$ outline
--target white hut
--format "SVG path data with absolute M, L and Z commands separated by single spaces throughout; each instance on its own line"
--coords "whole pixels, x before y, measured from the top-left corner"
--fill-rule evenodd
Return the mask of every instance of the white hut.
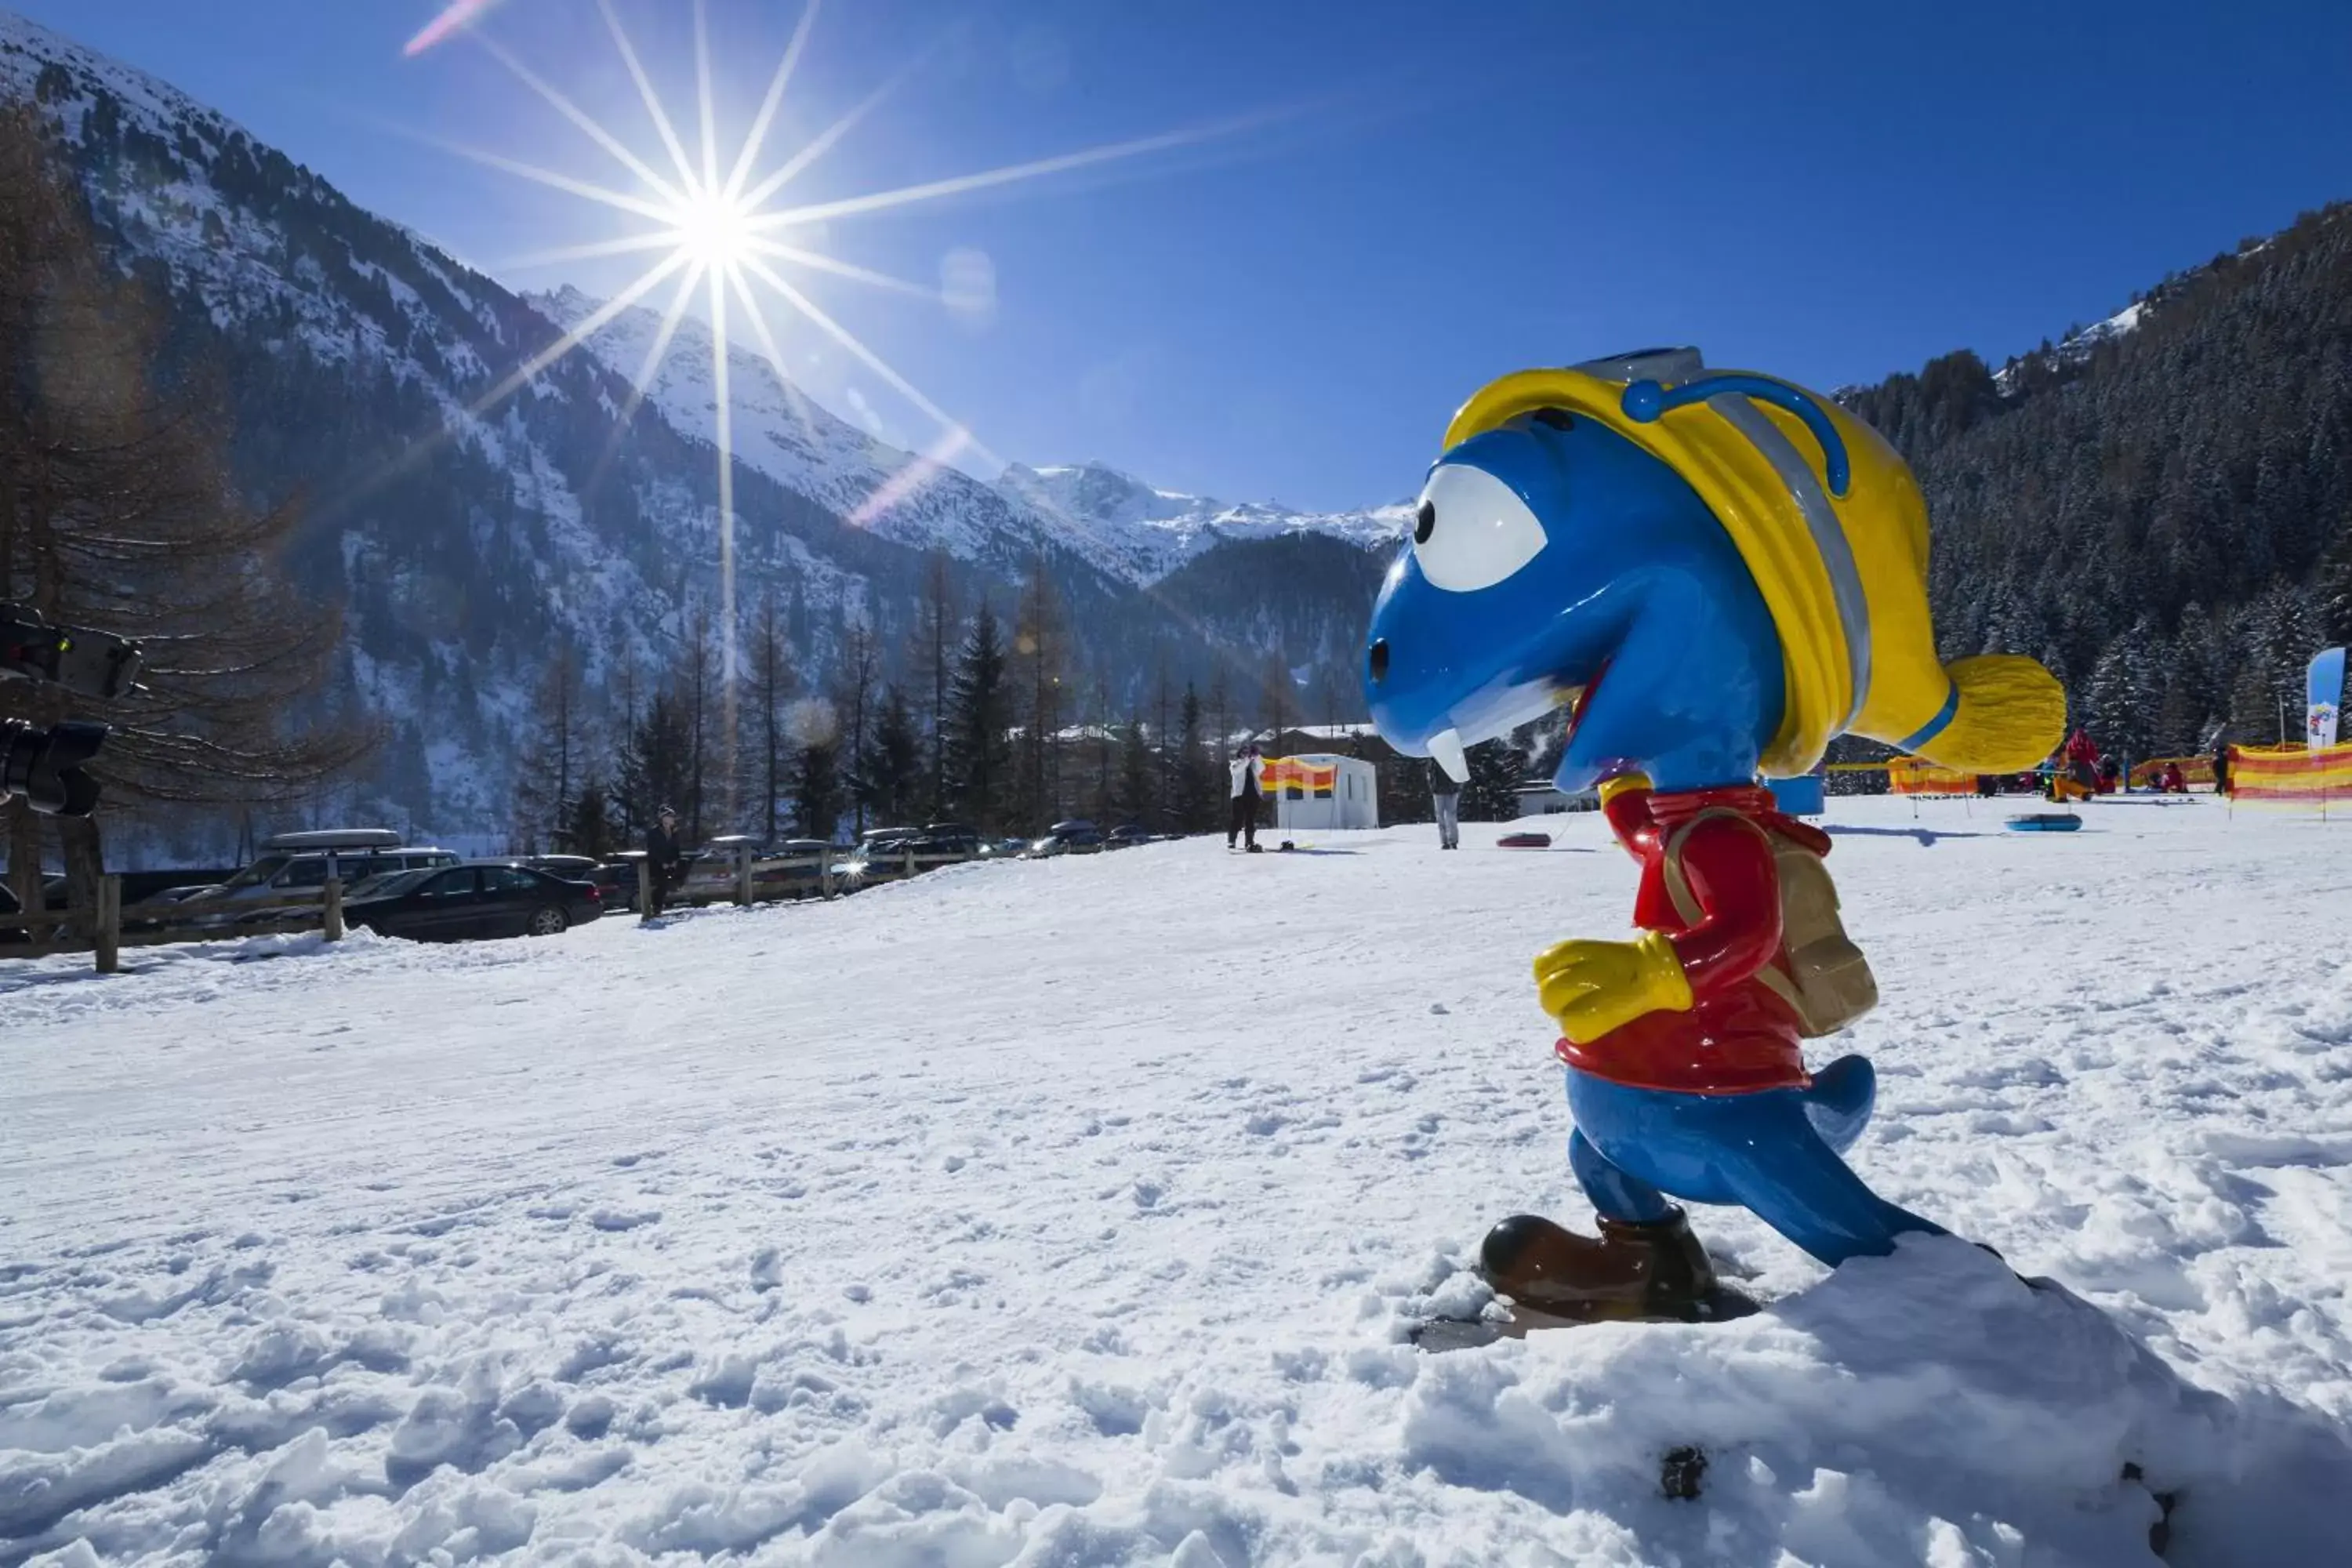
M 1268 759 L 1262 769 L 1262 786 L 1276 796 L 1276 824 L 1278 831 L 1377 828 L 1377 777 L 1373 763 L 1356 758 L 1324 752 Z

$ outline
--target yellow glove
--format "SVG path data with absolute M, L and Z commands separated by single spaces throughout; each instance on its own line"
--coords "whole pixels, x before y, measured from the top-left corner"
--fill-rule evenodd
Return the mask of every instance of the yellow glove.
M 1597 788 L 1599 802 L 1604 806 L 1617 795 L 1630 789 L 1649 789 L 1653 784 L 1647 776 L 1638 773 L 1628 773 L 1612 775 L 1599 782 Z
M 1658 1010 L 1686 1011 L 1693 1005 L 1693 994 L 1679 959 L 1663 932 L 1647 931 L 1632 942 L 1570 939 L 1536 958 L 1534 971 L 1544 1011 L 1557 1022 L 1565 1037 L 1576 1044 L 1586 1044 L 1643 1016 Z

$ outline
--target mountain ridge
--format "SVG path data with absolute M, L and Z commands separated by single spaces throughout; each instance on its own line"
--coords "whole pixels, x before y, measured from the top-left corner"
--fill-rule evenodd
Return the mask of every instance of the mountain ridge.
M 33 102 L 84 187 L 98 243 L 154 299 L 163 317 L 166 374 L 201 373 L 226 394 L 232 474 L 256 499 L 309 498 L 289 564 L 304 586 L 346 604 L 346 640 L 320 707 L 378 717 L 390 733 L 373 772 L 320 813 L 418 825 L 445 836 L 491 835 L 509 822 L 518 763 L 537 721 L 535 695 L 560 646 L 577 647 L 589 689 L 584 710 L 606 742 L 705 637 L 709 659 L 747 646 L 762 606 L 773 605 L 800 689 L 824 689 L 853 630 L 875 636 L 887 673 L 905 673 L 931 545 L 960 532 L 970 546 L 950 573 L 955 604 L 1010 609 L 1029 574 L 1045 571 L 1066 608 L 1077 658 L 1123 711 L 1166 669 L 1179 684 L 1226 671 L 1246 689 L 1268 667 L 1351 669 L 1368 606 L 1360 548 L 1259 557 L 1273 541 L 1220 541 L 1211 600 L 1139 567 L 1099 537 L 949 468 L 915 493 L 909 514 L 939 524 L 896 538 L 861 514 L 875 478 L 898 472 L 907 458 L 834 422 L 797 472 L 772 453 L 782 479 L 738 452 L 734 496 L 735 622 L 724 624 L 716 463 L 707 408 L 667 417 L 656 395 L 634 410 L 631 381 L 595 353 L 563 354 L 508 394 L 504 385 L 562 335 L 543 310 L 397 224 L 354 205 L 325 180 L 169 85 L 14 16 L 0 14 L 0 95 Z

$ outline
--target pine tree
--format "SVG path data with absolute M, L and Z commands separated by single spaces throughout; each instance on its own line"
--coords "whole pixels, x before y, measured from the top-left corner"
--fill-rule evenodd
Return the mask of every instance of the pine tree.
M 923 700 L 922 721 L 928 736 L 928 791 L 925 800 L 927 813 L 936 818 L 946 815 L 949 805 L 947 762 L 950 727 L 950 695 L 955 676 L 960 638 L 949 556 L 936 547 L 926 557 L 924 582 L 917 615 L 913 668 L 918 689 Z
M 1212 830 L 1216 826 L 1217 795 L 1213 759 L 1202 735 L 1203 709 L 1195 687 L 1187 682 L 1179 711 L 1173 776 L 1173 829 L 1188 833 Z
M 844 737 L 837 710 L 832 702 L 821 697 L 806 697 L 793 703 L 788 721 L 797 747 L 793 786 L 797 833 L 803 837 L 832 840 L 836 833 L 842 805 L 839 757 Z
M 883 825 L 897 825 L 913 817 L 923 802 L 927 783 L 923 740 L 903 689 L 895 681 L 885 689 L 877 710 L 861 773 L 870 795 L 872 810 Z
M 586 779 L 570 804 L 563 826 L 557 839 L 558 847 L 565 853 L 587 856 L 603 861 L 617 847 L 618 837 L 603 782 L 593 776 Z
M 1514 788 L 1520 779 L 1521 753 L 1504 741 L 1491 741 L 1468 748 L 1466 754 L 1470 777 L 1463 785 L 1459 814 L 1465 821 L 1511 821 L 1517 814 L 1517 798 Z
M 513 833 L 518 853 L 535 853 L 540 843 L 560 841 L 569 819 L 578 774 L 588 748 L 580 729 L 581 681 L 577 656 L 567 638 L 561 638 L 537 690 L 535 730 L 518 763 L 516 816 Z
M 764 597 L 753 633 L 749 662 L 751 731 L 755 740 L 751 794 L 757 806 L 761 837 L 772 843 L 780 837 L 790 782 L 786 770 L 792 751 L 784 715 L 793 689 L 791 650 L 785 642 L 773 593 Z
M 2352 646 L 2352 514 L 2338 519 L 2334 543 L 2322 565 L 2315 586 L 2323 646 Z
M 1176 754 L 1172 747 L 1173 694 L 1167 652 L 1164 646 L 1158 648 L 1155 662 L 1155 720 L 1150 737 L 1157 764 L 1153 788 L 1153 818 L 1163 829 L 1172 825 L 1176 813 L 1175 767 Z
M 842 650 L 837 708 L 841 723 L 837 756 L 850 769 L 846 794 L 854 814 L 855 831 L 862 834 L 867 825 L 866 813 L 871 803 L 871 784 L 863 777 L 863 765 L 866 758 L 870 715 L 869 703 L 877 674 L 878 643 L 872 630 L 861 623 L 850 626 L 841 638 Z
M 625 819 L 633 824 L 651 824 L 663 805 L 683 811 L 682 802 L 690 797 L 695 768 L 690 704 L 667 689 L 656 693 L 628 734 L 619 758 L 614 789 L 624 803 Z
M 963 641 L 950 692 L 949 712 L 948 786 L 955 813 L 987 834 L 1003 826 L 1012 771 L 1011 700 L 1004 652 L 996 618 L 984 598 Z
M 1088 711 L 1085 727 L 1093 758 L 1092 779 L 1083 814 L 1097 821 L 1111 814 L 1114 806 L 1113 760 L 1115 752 L 1107 672 L 1097 669 L 1088 686 Z
M 1070 668 L 1066 614 L 1041 557 L 1034 561 L 1016 610 L 1010 676 L 1019 693 L 1021 738 L 1010 805 L 1015 820 L 1041 830 L 1054 820 L 1060 805 L 1060 731 L 1064 726 L 1066 679 Z
M 1206 695 L 1206 710 L 1212 728 L 1210 744 L 1216 766 L 1223 768 L 1229 760 L 1229 748 L 1232 742 L 1233 721 L 1231 690 L 1223 660 L 1219 660 L 1213 670 L 1210 688 Z
M 688 621 L 688 637 L 680 675 L 688 742 L 684 799 L 678 805 L 690 842 L 698 845 L 706 840 L 706 813 L 719 804 L 707 795 L 709 766 L 717 742 L 717 688 L 710 647 L 710 625 L 708 608 L 698 602 Z
M 1269 752 L 1279 752 L 1284 746 L 1283 732 L 1297 721 L 1297 688 L 1279 651 L 1269 652 L 1260 674 L 1261 722 L 1265 733 L 1265 746 Z
M 1139 715 L 1130 715 L 1123 730 L 1118 749 L 1118 765 L 1111 794 L 1113 809 L 1110 815 L 1119 823 L 1136 823 L 1156 827 L 1157 761 L 1148 742 Z

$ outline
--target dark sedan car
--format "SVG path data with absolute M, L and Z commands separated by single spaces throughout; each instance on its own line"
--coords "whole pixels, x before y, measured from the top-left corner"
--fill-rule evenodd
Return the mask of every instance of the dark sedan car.
M 559 933 L 570 926 L 596 919 L 603 910 L 599 890 L 590 883 L 557 878 L 517 862 L 497 862 L 400 873 L 361 885 L 344 905 L 346 921 L 389 936 L 443 941 Z
M 1043 858 L 1066 854 L 1089 854 L 1101 852 L 1104 847 L 1103 837 L 1091 821 L 1073 820 L 1052 824 L 1045 836 L 1033 842 L 1026 854 L 1034 858 Z

